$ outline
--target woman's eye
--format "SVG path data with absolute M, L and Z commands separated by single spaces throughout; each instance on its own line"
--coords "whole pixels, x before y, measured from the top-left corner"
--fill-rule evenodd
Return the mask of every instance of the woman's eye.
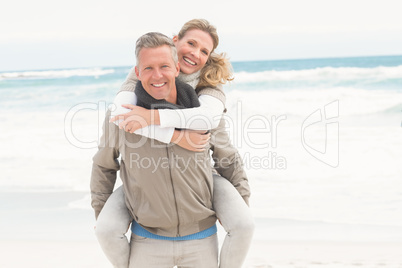
M 206 55 L 207 56 L 208 56 L 208 52 L 204 50 L 204 51 L 201 52 Z
M 192 46 L 194 46 L 194 43 L 190 41 L 187 43 Z

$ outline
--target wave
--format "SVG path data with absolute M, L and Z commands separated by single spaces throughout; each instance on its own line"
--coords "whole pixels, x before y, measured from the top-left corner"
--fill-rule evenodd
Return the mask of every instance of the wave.
M 242 90 L 232 90 L 226 93 L 227 97 L 227 106 L 229 113 L 236 111 L 236 109 L 242 108 L 243 113 L 276 115 L 283 114 L 298 116 L 304 116 L 310 114 L 315 110 L 335 101 L 339 101 L 339 113 L 343 116 L 380 115 L 400 115 L 402 108 L 402 92 L 391 90 L 366 90 L 358 88 L 348 87 L 333 87 L 325 88 L 313 88 L 301 90 L 297 89 L 289 90 L 267 90 L 263 91 L 255 90 L 249 90 L 246 92 Z
M 402 103 L 399 103 L 389 108 L 383 110 L 383 113 L 388 114 L 396 113 L 400 114 L 402 111 Z
M 326 67 L 310 69 L 296 70 L 288 70 L 284 71 L 270 70 L 259 72 L 235 72 L 235 83 L 248 83 L 273 82 L 290 81 L 294 82 L 305 81 L 315 82 L 324 81 L 368 81 L 375 82 L 392 79 L 402 79 L 402 65 L 391 67 L 380 66 L 372 68 L 344 67 Z
M 73 69 L 57 70 L 35 71 L 10 72 L 4 73 L 0 73 L 0 79 L 42 79 L 63 78 L 67 78 L 77 76 L 91 76 L 98 77 L 104 75 L 110 74 L 116 71 L 113 69 L 91 68 L 87 68 L 85 69 Z

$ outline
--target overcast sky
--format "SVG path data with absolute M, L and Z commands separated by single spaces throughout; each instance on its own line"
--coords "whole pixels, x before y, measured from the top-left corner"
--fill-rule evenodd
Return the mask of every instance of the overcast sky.
M 134 41 L 142 34 L 149 31 L 158 31 L 171 36 L 178 32 L 183 23 L 193 18 L 205 18 L 217 27 L 221 40 L 218 51 L 227 52 L 232 61 L 332 57 L 383 55 L 402 55 L 402 2 L 398 0 L 339 0 L 335 1 L 317 0 L 288 0 L 266 1 L 243 0 L 164 1 L 160 0 L 134 1 L 115 0 L 111 1 L 93 0 L 10 0 L 0 8 L 0 71 L 128 65 L 134 64 Z

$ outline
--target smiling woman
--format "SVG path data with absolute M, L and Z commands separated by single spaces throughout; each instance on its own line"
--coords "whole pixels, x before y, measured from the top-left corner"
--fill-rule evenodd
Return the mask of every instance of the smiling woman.
M 210 34 L 201 30 L 197 29 L 193 29 L 186 32 L 186 33 L 183 37 L 179 39 L 179 36 L 176 36 L 172 39 L 177 47 L 181 73 L 182 72 L 186 74 L 191 74 L 199 71 L 206 63 L 208 59 L 211 52 L 215 49 L 214 43 Z

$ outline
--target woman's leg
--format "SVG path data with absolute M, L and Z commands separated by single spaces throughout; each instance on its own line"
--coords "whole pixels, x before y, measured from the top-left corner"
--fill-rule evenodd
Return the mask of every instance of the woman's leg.
M 95 232 L 99 243 L 104 253 L 115 268 L 128 268 L 130 253 L 130 247 L 128 239 L 125 235 L 127 232 L 132 219 L 126 206 L 123 186 L 116 189 L 106 202 L 97 220 Z
M 213 205 L 217 216 L 227 233 L 222 246 L 220 254 L 220 268 L 240 268 L 242 265 L 247 255 L 254 231 L 254 221 L 250 210 L 246 203 L 231 183 L 224 178 L 218 175 L 214 175 L 214 190 Z

